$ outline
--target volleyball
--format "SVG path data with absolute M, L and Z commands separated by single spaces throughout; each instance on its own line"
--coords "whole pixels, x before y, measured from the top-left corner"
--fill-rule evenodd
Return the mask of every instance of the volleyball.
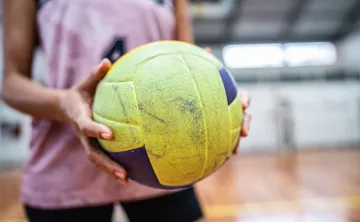
M 93 105 L 93 120 L 110 127 L 115 137 L 110 141 L 98 139 L 100 145 L 107 155 L 126 169 L 130 178 L 148 186 L 165 189 L 171 189 L 188 187 L 210 175 L 224 164 L 231 155 L 239 140 L 243 115 L 240 95 L 237 92 L 237 85 L 232 75 L 216 57 L 195 45 L 178 41 L 160 41 L 141 46 L 129 52 L 117 60 L 111 67 L 96 89 Z

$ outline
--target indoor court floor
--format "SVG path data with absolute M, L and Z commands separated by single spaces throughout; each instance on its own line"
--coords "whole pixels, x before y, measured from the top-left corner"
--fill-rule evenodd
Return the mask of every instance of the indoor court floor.
M 206 216 L 204 221 L 270 222 L 353 222 L 360 221 L 360 148 L 354 149 L 346 149 L 319 151 L 308 151 L 280 157 L 274 154 L 264 154 L 260 155 L 246 154 L 233 158 L 219 170 L 211 176 L 195 185 Z M 18 198 L 18 193 L 21 169 L 3 169 L 0 174 L 0 222 L 26 222 Z M 123 214 L 118 212 L 116 216 L 116 222 L 125 221 Z

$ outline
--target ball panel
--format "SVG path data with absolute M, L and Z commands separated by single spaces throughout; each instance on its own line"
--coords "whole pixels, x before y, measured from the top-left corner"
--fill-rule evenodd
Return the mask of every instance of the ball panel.
M 237 95 L 235 99 L 228 107 L 230 115 L 231 121 L 231 129 L 235 129 L 241 127 L 241 125 L 243 120 L 243 116 L 241 100 L 240 95 Z
M 158 42 L 154 42 L 156 43 L 151 43 L 140 46 L 129 52 L 125 55 L 119 58 L 112 66 L 109 70 L 107 74 L 103 79 L 103 81 L 108 82 L 119 82 L 132 81 L 137 68 L 135 67 L 140 67 L 142 63 L 156 56 L 175 52 L 173 47 L 163 47 L 164 43 Z
M 232 141 L 231 148 L 229 152 L 229 154 L 230 156 L 233 150 L 237 144 L 240 138 L 240 132 L 241 128 L 239 126 L 239 128 L 232 130 Z
M 233 100 L 234 100 L 237 95 L 237 85 L 233 78 L 232 77 L 225 68 L 220 68 L 219 70 L 221 78 L 225 88 L 227 97 L 228 104 L 231 104 Z
M 184 188 L 192 185 L 191 184 L 184 186 L 174 187 L 165 186 L 159 183 L 159 181 L 156 176 L 153 169 L 147 153 L 145 146 L 143 146 L 138 148 L 122 152 L 107 152 L 111 159 L 120 164 L 126 169 L 128 174 L 130 178 L 138 182 L 155 188 L 169 189 Z
M 195 84 L 201 99 L 206 129 L 206 138 L 207 142 L 205 150 L 204 149 L 206 159 L 203 173 L 201 177 L 204 177 L 210 174 L 224 162 L 227 157 L 230 144 L 230 126 L 227 99 L 225 90 L 217 67 L 208 61 L 200 57 L 188 54 L 182 54 L 181 56 L 185 66 L 187 66 Z
M 181 59 L 175 54 L 171 54 L 163 56 L 159 56 L 144 64 L 137 72 L 134 79 L 134 85 L 139 108 L 144 140 L 149 158 L 155 173 L 161 184 L 167 186 L 180 186 L 192 183 L 200 178 L 204 163 L 204 147 L 206 147 L 206 138 L 201 104 L 196 87 L 188 70 Z
M 100 144 L 105 150 L 113 152 L 117 152 L 129 150 L 139 147 L 145 144 L 144 143 L 142 138 L 142 134 L 140 126 L 131 125 L 119 123 L 112 120 L 109 120 L 94 113 L 93 116 L 95 121 L 99 123 L 103 124 L 107 126 L 112 130 L 114 137 L 112 141 L 98 139 Z
M 229 155 L 231 155 L 240 138 L 240 133 L 243 117 L 242 107 L 241 103 L 241 99 L 239 94 L 238 93 L 236 97 L 234 100 L 229 106 L 228 108 L 230 116 L 231 128 L 230 127 L 231 133 L 231 146 L 229 150 Z
M 98 87 L 94 100 L 93 108 L 93 112 L 102 117 L 106 119 L 115 121 L 116 122 L 124 123 L 134 125 L 139 125 L 139 113 L 137 104 L 134 92 L 133 83 L 131 82 L 124 82 L 120 83 L 101 83 Z
M 102 81 L 109 82 L 117 82 L 132 81 L 134 76 L 136 67 L 141 66 L 141 64 L 159 55 L 163 55 L 167 54 L 176 53 L 178 48 L 175 48 L 174 43 L 181 44 L 177 41 L 157 41 L 159 42 L 154 42 L 142 45 L 134 49 L 118 59 L 112 66 L 109 70 L 107 74 Z M 182 44 L 186 44 L 188 43 L 180 43 Z
M 135 180 L 140 181 L 138 182 L 146 181 L 147 184 L 151 186 L 157 187 L 161 186 L 153 170 L 144 146 L 141 147 L 122 152 L 108 152 L 109 156 L 115 161 L 122 165 L 126 169 L 128 174 Z
M 132 81 L 134 76 L 134 67 L 138 66 L 143 63 L 150 59 L 160 55 L 173 54 L 192 54 L 203 58 L 209 61 L 219 68 L 222 67 L 222 63 L 215 57 L 201 48 L 195 45 L 184 42 L 171 40 L 169 41 L 159 41 L 146 44 L 136 48 L 126 54 L 118 59 L 112 66 L 109 70 L 107 74 L 103 79 L 104 82 L 119 82 Z M 121 73 L 121 75 L 118 74 Z

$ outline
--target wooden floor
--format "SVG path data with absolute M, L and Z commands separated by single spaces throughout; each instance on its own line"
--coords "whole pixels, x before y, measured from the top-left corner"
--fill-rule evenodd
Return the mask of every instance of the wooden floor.
M 195 185 L 206 216 L 204 221 L 268 222 L 350 222 L 360 221 L 360 149 L 347 150 L 306 152 L 280 158 L 276 155 L 251 156 L 247 155 L 233 158 L 212 176 Z M 18 193 L 20 177 L 20 171 L 16 169 L 0 172 L 0 222 L 26 222 L 18 198 Z M 121 213 L 116 216 L 116 221 L 126 221 Z

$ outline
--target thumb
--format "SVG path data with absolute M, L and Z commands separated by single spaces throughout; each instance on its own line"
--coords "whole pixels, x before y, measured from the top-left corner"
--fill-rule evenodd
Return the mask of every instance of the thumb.
M 93 137 L 106 140 L 110 140 L 113 138 L 113 134 L 111 130 L 111 129 L 104 125 L 100 124 L 85 116 L 84 116 L 80 118 L 78 122 L 78 126 L 81 133 L 82 134 L 88 137 Z
M 90 73 L 78 86 L 79 89 L 89 91 L 87 92 L 93 93 L 95 90 L 100 81 L 101 81 L 111 67 L 111 63 L 108 59 L 104 58 L 96 67 L 94 67 Z

